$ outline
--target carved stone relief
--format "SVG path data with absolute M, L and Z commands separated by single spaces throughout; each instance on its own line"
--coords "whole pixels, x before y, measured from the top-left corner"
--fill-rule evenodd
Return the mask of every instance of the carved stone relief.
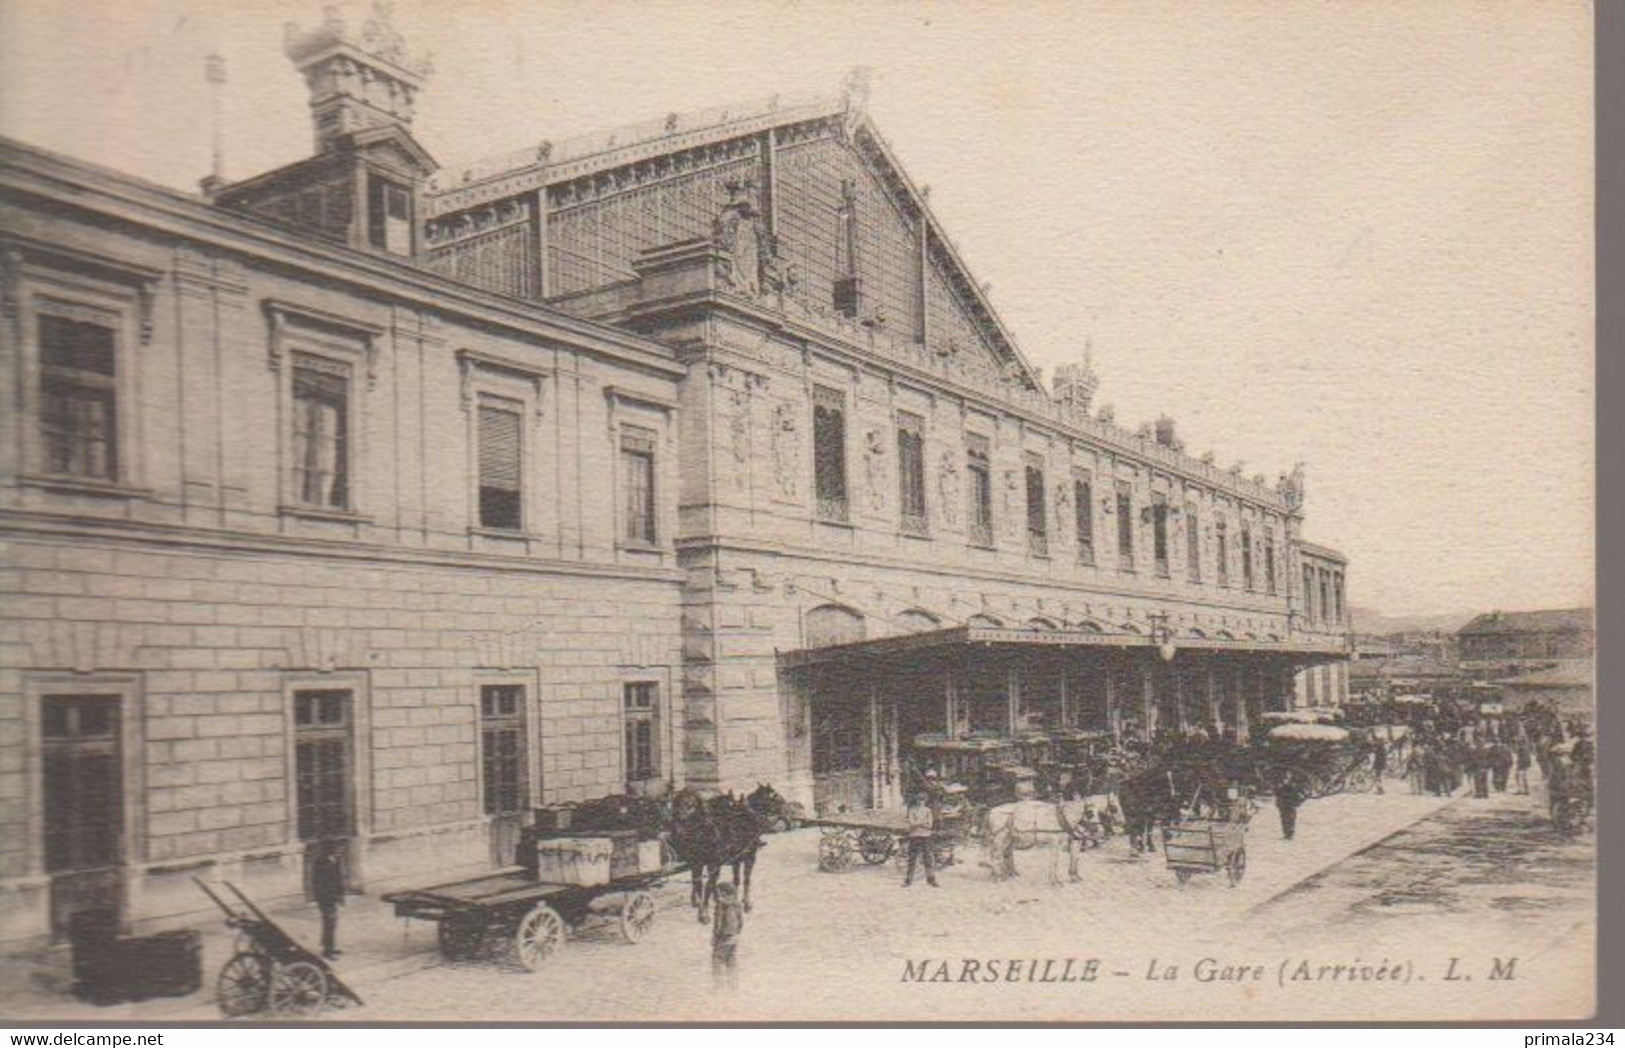
M 885 464 L 886 446 L 884 437 L 879 429 L 870 429 L 865 433 L 864 444 L 864 457 L 869 503 L 871 509 L 877 513 L 883 511 L 887 506 Z
M 941 454 L 938 474 L 939 516 L 946 527 L 955 528 L 959 527 L 960 493 L 960 486 L 958 456 L 953 449 L 944 449 Z
M 800 498 L 800 421 L 795 406 L 789 403 L 782 403 L 774 409 L 772 428 L 772 448 L 776 487 L 781 498 L 792 500 Z

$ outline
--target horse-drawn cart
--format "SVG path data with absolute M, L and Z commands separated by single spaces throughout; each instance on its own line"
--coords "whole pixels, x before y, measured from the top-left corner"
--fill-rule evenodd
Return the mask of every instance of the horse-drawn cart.
M 201 880 L 192 879 L 225 914 L 227 926 L 239 932 L 238 947 L 220 971 L 217 981 L 217 1004 L 224 1017 L 235 1017 L 267 1011 L 281 1015 L 304 1016 L 330 1004 L 362 1003 L 360 997 L 341 981 L 323 958 L 306 949 L 267 916 L 232 883 L 221 882 L 237 901 L 230 904 Z
M 659 841 L 638 842 L 628 834 L 620 839 L 592 837 L 531 837 L 521 844 L 520 857 L 526 864 L 468 880 L 384 894 L 382 900 L 393 905 L 397 917 L 437 922 L 440 951 L 448 960 L 504 960 L 530 971 L 563 948 L 572 930 L 592 923 L 616 925 L 624 942 L 641 942 L 652 926 L 658 909 L 651 890 L 688 867 L 667 864 Z
M 1325 723 L 1285 722 L 1270 728 L 1264 748 L 1265 760 L 1273 784 L 1286 770 L 1291 770 L 1309 798 L 1319 798 L 1345 792 L 1367 792 L 1376 786 L 1373 758 L 1375 747 L 1367 729 L 1353 730 Z

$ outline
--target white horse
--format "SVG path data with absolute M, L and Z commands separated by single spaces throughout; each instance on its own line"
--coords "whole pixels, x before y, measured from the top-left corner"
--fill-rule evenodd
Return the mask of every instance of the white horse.
M 1080 882 L 1079 859 L 1083 851 L 1100 844 L 1104 835 L 1094 799 L 1047 801 L 1027 799 L 1000 805 L 989 810 L 986 817 L 986 835 L 987 863 L 996 881 L 1019 876 L 1014 859 L 1014 851 L 1041 848 L 1050 849 L 1049 884 L 1063 884 L 1059 871 L 1063 852 L 1067 857 L 1068 881 Z

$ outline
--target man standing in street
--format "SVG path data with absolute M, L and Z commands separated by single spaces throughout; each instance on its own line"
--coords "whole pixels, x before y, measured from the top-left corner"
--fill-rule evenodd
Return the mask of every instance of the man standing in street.
M 933 840 L 935 824 L 934 813 L 922 791 L 916 791 L 910 797 L 906 811 L 907 835 L 906 840 L 907 858 L 904 888 L 911 886 L 917 863 L 923 861 L 927 883 L 933 887 L 937 887 L 933 849 Z
M 1386 772 L 1388 754 L 1386 746 L 1381 738 L 1373 738 L 1373 775 L 1375 783 L 1375 792 L 1380 795 L 1385 792 L 1383 782 Z
M 718 989 L 732 990 L 737 988 L 737 958 L 738 942 L 744 925 L 744 912 L 733 884 L 722 883 L 716 887 L 712 936 L 712 962 L 714 983 Z
M 1288 769 L 1283 775 L 1275 790 L 1275 799 L 1280 817 L 1283 839 L 1292 840 L 1294 836 L 1298 809 L 1304 798 L 1304 793 L 1292 771 Z
M 312 872 L 312 893 L 321 915 L 322 929 L 322 952 L 324 959 L 337 959 L 341 952 L 337 947 L 336 938 L 339 908 L 342 904 L 345 891 L 345 882 L 342 855 L 338 843 L 326 842 L 313 845 L 317 849 Z

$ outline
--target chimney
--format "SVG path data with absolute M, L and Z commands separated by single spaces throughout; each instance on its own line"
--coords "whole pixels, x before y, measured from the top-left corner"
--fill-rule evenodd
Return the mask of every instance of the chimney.
M 415 97 L 431 71 L 428 59 L 408 53 L 403 37 L 392 23 L 389 5 L 375 2 L 370 13 L 356 29 L 339 4 L 325 7 L 323 21 L 315 29 L 303 30 L 291 23 L 285 27 L 284 53 L 306 79 L 317 154 L 329 152 L 348 134 L 388 126 L 410 129 Z

